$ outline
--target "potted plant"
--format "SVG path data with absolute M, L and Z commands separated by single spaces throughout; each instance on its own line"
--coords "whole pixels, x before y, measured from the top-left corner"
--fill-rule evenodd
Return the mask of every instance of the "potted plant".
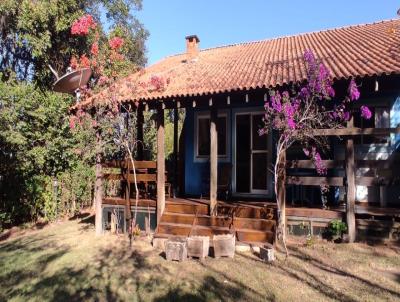
M 335 219 L 331 221 L 330 222 L 328 228 L 328 233 L 331 240 L 337 243 L 338 243 L 342 242 L 343 236 L 343 234 L 347 231 L 347 227 L 346 223 L 340 220 L 336 219 Z

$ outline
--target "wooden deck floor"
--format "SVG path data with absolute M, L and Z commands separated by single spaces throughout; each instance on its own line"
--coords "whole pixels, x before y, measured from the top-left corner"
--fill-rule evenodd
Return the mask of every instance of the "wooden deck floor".
M 296 216 L 322 218 L 342 218 L 345 213 L 345 210 L 344 206 L 326 209 L 319 208 L 299 207 L 295 207 L 288 205 L 286 214 L 289 216 Z M 400 217 L 400 208 L 384 208 L 359 204 L 357 204 L 355 214 L 377 216 L 383 216 Z M 276 203 L 272 202 L 254 201 L 234 201 L 230 202 L 224 201 L 218 201 L 218 206 L 227 207 L 239 207 L 254 208 L 254 209 L 267 207 L 276 208 Z M 201 205 L 207 207 L 209 206 L 209 199 L 189 198 L 166 198 L 166 204 L 182 204 Z M 108 197 L 103 199 L 103 204 L 116 205 L 125 205 L 125 199 L 114 197 Z M 156 199 L 146 199 L 140 198 L 138 205 L 141 207 L 156 207 Z M 135 199 L 131 199 L 131 205 L 135 205 Z

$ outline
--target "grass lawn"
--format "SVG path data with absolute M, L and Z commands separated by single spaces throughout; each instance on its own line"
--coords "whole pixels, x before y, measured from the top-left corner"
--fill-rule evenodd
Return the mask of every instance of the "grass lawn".
M 191 260 L 184 263 L 168 262 L 145 241 L 137 241 L 130 247 L 125 237 L 106 235 L 99 238 L 94 238 L 94 229 L 89 219 L 80 219 L 49 225 L 40 230 L 30 231 L 0 242 L 0 301 L 135 301 L 322 301 L 400 301 L 400 248 L 392 246 L 369 246 L 364 244 L 340 245 L 319 242 L 308 248 L 300 242 L 291 242 L 289 245 L 291 256 L 286 262 L 282 254 L 278 254 L 278 260 L 273 264 L 263 263 L 250 253 L 237 253 L 234 259 L 217 259 L 209 258 L 202 262 Z

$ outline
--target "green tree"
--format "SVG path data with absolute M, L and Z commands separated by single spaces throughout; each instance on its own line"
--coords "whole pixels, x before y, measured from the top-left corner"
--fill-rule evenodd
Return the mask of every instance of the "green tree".
M 107 34 L 111 36 L 116 35 L 122 36 L 125 40 L 124 47 L 129 54 L 128 58 L 134 65 L 143 66 L 145 62 L 145 48 L 144 43 L 148 33 L 134 15 L 134 11 L 142 9 L 141 0 L 68 0 L 58 1 L 38 0 L 34 1 L 28 0 L 2 0 L 0 4 L 0 72 L 2 72 L 2 79 L 6 80 L 14 76 L 21 80 L 33 80 L 41 87 L 49 88 L 53 80 L 47 64 L 51 64 L 58 72 L 64 72 L 69 64 L 71 56 L 90 52 L 90 41 L 83 37 L 77 38 L 71 34 L 71 26 L 74 21 L 85 14 L 92 14 L 100 27 L 101 39 Z M 105 15 L 105 25 L 101 21 L 101 15 Z

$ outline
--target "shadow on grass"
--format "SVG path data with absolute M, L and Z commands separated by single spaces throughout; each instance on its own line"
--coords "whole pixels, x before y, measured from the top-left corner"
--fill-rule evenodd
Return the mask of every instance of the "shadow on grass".
M 189 301 L 197 302 L 215 301 L 213 300 L 222 301 L 231 300 L 242 301 L 247 297 L 243 288 L 232 285 L 228 285 L 220 282 L 212 276 L 206 276 L 201 282 L 201 287 L 194 293 L 189 293 L 180 287 L 176 287 L 171 289 L 164 295 L 153 300 L 157 302 L 170 301 Z
M 82 217 L 82 218 L 79 222 L 79 223 L 84 224 L 95 225 L 95 215 L 91 215 L 88 213 L 85 214 L 89 214 Z
M 78 213 L 73 216 L 68 219 L 70 220 L 81 220 L 86 218 L 92 214 L 85 212 L 87 213 Z
M 203 264 L 211 274 L 195 276 L 180 280 L 171 269 L 181 265 L 189 265 L 189 263 L 172 263 L 160 260 L 155 252 L 150 249 L 146 251 L 129 248 L 129 243 L 122 240 L 115 246 L 103 247 L 94 254 L 90 263 L 86 262 L 80 265 L 80 258 L 72 259 L 72 263 L 60 264 L 60 258 L 68 257 L 71 252 L 68 247 L 55 246 L 51 243 L 45 245 L 42 238 L 27 238 L 23 240 L 15 240 L 7 245 L 1 247 L 0 256 L 4 256 L 0 262 L 3 266 L 6 257 L 10 261 L 27 261 L 27 266 L 21 263 L 14 265 L 7 263 L 8 269 L 6 273 L 0 273 L 0 300 L 8 300 L 14 297 L 25 302 L 31 299 L 49 301 L 120 301 L 124 300 L 133 301 L 192 301 L 229 300 L 244 301 L 265 300 L 263 296 L 244 284 L 229 278 L 226 274 Z M 50 237 L 50 242 L 58 241 Z
M 319 269 L 328 273 L 338 275 L 344 277 L 348 277 L 355 280 L 365 287 L 365 291 L 366 290 L 377 297 L 383 292 L 389 293 L 391 295 L 396 299 L 400 299 L 400 293 L 392 290 L 375 282 L 369 280 L 356 275 L 356 274 L 332 266 L 314 257 L 312 257 L 306 253 L 295 247 L 290 247 L 291 255 L 299 259 L 305 263 L 310 264 Z M 302 271 L 306 274 L 311 278 L 316 279 L 314 276 L 305 271 Z M 346 298 L 342 293 L 338 292 L 338 297 Z M 351 298 L 343 300 L 349 301 L 353 301 Z

